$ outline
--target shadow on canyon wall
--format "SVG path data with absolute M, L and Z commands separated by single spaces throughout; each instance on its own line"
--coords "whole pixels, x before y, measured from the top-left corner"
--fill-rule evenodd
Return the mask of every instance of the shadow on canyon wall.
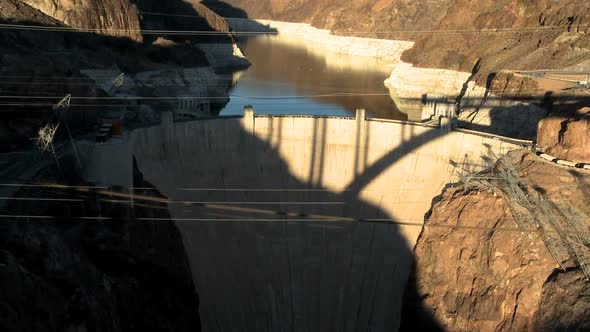
M 581 94 L 575 95 L 560 95 L 549 92 L 543 96 L 520 94 L 507 94 L 501 97 L 490 95 L 486 95 L 485 99 L 468 97 L 461 97 L 462 112 L 470 114 L 465 118 L 458 121 L 459 127 L 519 139 L 536 140 L 538 121 L 549 115 L 558 115 L 568 116 L 574 114 L 576 110 L 590 105 L 590 95 Z M 417 107 L 410 106 L 409 114 L 415 109 L 419 114 L 412 116 L 419 119 L 421 112 L 421 108 L 424 104 L 424 95 L 423 98 L 400 98 L 404 103 L 410 105 L 416 105 Z M 531 109 L 527 104 L 533 105 L 537 109 Z M 526 104 L 514 104 L 521 101 Z M 481 124 L 482 120 L 489 124 Z
M 190 41 L 197 44 L 202 43 L 214 43 L 222 45 L 234 43 L 238 37 L 224 19 L 217 14 L 215 8 L 221 6 L 242 18 L 246 19 L 248 18 L 245 12 L 218 1 L 204 1 L 201 3 L 191 3 L 179 0 L 167 1 L 140 0 L 136 4 L 141 15 L 141 28 L 147 30 L 197 31 L 197 34 L 177 35 L 168 35 L 164 34 L 160 35 L 152 36 L 144 34 L 144 44 L 152 44 L 159 36 L 179 43 L 183 43 Z M 254 27 L 253 30 L 260 32 L 275 32 L 277 31 L 252 21 L 247 23 Z M 214 34 L 210 34 L 217 32 L 227 33 L 226 35 Z M 233 54 L 230 46 L 229 54 Z
M 492 97 L 487 95 L 484 102 L 477 99 L 463 98 L 462 103 L 465 105 L 472 105 L 475 103 L 480 103 L 473 112 L 472 116 L 477 117 L 479 110 L 485 110 L 485 115 L 489 120 L 489 125 L 478 124 L 467 121 L 459 121 L 459 126 L 469 129 L 521 139 L 536 140 L 537 135 L 538 123 L 547 116 L 558 114 L 565 115 L 573 114 L 577 110 L 583 107 L 590 105 L 590 95 L 555 95 L 546 92 L 545 96 L 520 95 L 506 95 L 502 97 Z M 526 105 L 501 105 L 505 102 L 510 103 L 514 101 L 518 101 L 531 104 L 538 109 L 533 110 Z
M 105 82 L 96 82 L 79 71 L 83 69 L 100 69 L 107 70 L 118 69 L 127 74 L 158 70 L 176 70 L 180 68 L 209 66 L 209 62 L 205 53 L 195 46 L 201 43 L 212 43 L 216 45 L 215 57 L 232 58 L 234 37 L 227 23 L 199 3 L 193 6 L 181 1 L 154 2 L 141 0 L 138 4 L 140 10 L 146 13 L 157 11 L 181 16 L 144 15 L 141 21 L 143 29 L 198 31 L 203 33 L 182 35 L 146 35 L 142 44 L 128 38 L 85 33 L 50 31 L 0 30 L 0 74 L 11 79 L 0 81 L 0 96 L 24 96 L 20 98 L 0 98 L 0 117 L 3 121 L 0 125 L 0 151 L 5 152 L 32 146 L 30 139 L 37 136 L 37 130 L 52 117 L 51 107 L 68 94 L 78 99 L 72 102 L 66 116 L 74 134 L 92 131 L 98 120 L 99 112 L 106 110 L 127 110 L 127 101 L 103 99 L 109 95 L 110 91 L 104 91 L 99 85 Z M 35 25 L 47 25 L 33 20 L 0 19 L 1 24 Z M 170 38 L 170 42 L 152 43 L 159 37 Z M 114 80 L 117 75 L 106 77 L 104 81 Z M 236 72 L 237 68 L 227 68 L 228 73 Z M 228 77 L 228 90 L 232 83 Z M 48 98 L 38 100 L 39 96 Z M 159 96 L 156 89 L 154 96 Z
M 538 94 L 533 94 L 529 92 L 537 88 L 529 82 L 523 81 L 516 87 L 510 86 L 510 77 L 506 78 L 503 73 L 489 73 L 486 79 L 485 92 L 482 98 L 474 98 L 464 97 L 468 85 L 480 71 L 480 60 L 474 66 L 471 75 L 466 82 L 457 100 L 461 107 L 470 109 L 470 113 L 466 119 L 460 120 L 459 125 L 469 129 L 498 134 L 515 138 L 536 140 L 538 123 L 541 119 L 550 114 L 570 115 L 580 108 L 590 105 L 590 90 L 584 88 L 573 94 L 565 94 L 561 92 L 547 91 L 542 95 Z M 489 125 L 484 125 L 472 122 L 480 112 L 487 114 Z M 494 91 L 494 84 L 497 79 L 506 79 L 506 85 L 502 91 Z M 526 105 L 518 105 L 513 102 L 521 102 L 535 106 L 538 110 L 533 110 Z M 501 93 L 501 97 L 495 96 L 493 92 Z
M 73 132 L 89 132 L 97 122 L 99 113 L 105 109 L 124 110 L 128 103 L 118 100 L 100 99 L 109 96 L 108 92 L 99 87 L 100 82 L 96 82 L 79 71 L 83 69 L 108 69 L 119 68 L 122 72 L 131 73 L 154 69 L 154 63 L 158 69 L 177 66 L 192 66 L 197 67 L 209 65 L 205 56 L 200 50 L 188 45 L 161 46 L 157 45 L 143 46 L 130 39 L 123 37 L 104 36 L 87 33 L 41 31 L 1 30 L 0 35 L 0 74 L 5 78 L 0 84 L 0 117 L 3 122 L 0 126 L 0 151 L 31 146 L 30 138 L 36 137 L 37 130 L 53 117 L 51 108 L 68 94 L 80 99 L 73 100 L 66 115 Z M 33 21 L 18 21 L 2 19 L 1 24 L 40 25 Z M 115 80 L 116 74 L 112 78 L 106 77 L 105 81 Z
M 22 198 L 13 200 L 1 210 L 0 243 L 0 329 L 7 332 L 30 331 L 69 331 L 76 330 L 99 331 L 200 331 L 199 306 L 179 232 L 172 222 L 163 220 L 169 218 L 166 208 L 153 203 L 149 206 L 117 204 L 116 197 L 103 194 L 100 189 L 90 188 L 76 175 L 79 171 L 75 160 L 72 156 L 61 158 L 59 167 L 54 164 L 42 170 L 33 177 L 32 182 L 62 183 L 63 187 L 23 187 L 14 196 Z M 136 172 L 133 186 L 142 187 L 155 199 L 162 196 Z M 146 217 L 162 219 L 158 221 L 137 221 Z M 51 214 L 54 218 L 31 217 Z M 126 192 L 127 188 L 112 188 L 119 192 Z
M 156 39 L 162 37 L 180 43 L 184 43 L 188 41 L 195 43 L 233 43 L 234 41 L 227 23 L 222 19 L 215 15 L 215 13 L 199 2 L 191 3 L 179 0 L 164 1 L 140 0 L 135 2 L 141 17 L 140 22 L 142 30 L 194 31 L 199 33 L 175 34 L 167 34 L 155 35 L 143 34 L 144 40 L 144 44 L 151 45 Z M 216 34 L 216 32 L 221 32 L 221 34 Z
M 223 1 L 217 0 L 203 0 L 202 3 L 209 8 L 217 13 L 221 16 L 232 18 L 240 18 L 245 19 L 249 18 L 248 14 L 243 9 L 235 7 Z

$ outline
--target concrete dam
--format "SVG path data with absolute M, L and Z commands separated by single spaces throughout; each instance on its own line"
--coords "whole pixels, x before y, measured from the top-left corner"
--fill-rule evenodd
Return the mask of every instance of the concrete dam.
M 446 184 L 457 180 L 457 173 L 485 169 L 492 157 L 520 147 L 522 142 L 455 130 L 444 117 L 440 126 L 428 126 L 415 123 L 365 118 L 361 110 L 355 118 L 299 116 L 257 116 L 248 108 L 243 117 L 224 118 L 178 123 L 134 130 L 125 144 L 98 144 L 84 153 L 87 180 L 107 185 L 131 186 L 133 158 L 144 178 L 169 200 L 168 210 L 181 231 L 200 301 L 200 311 L 204 331 L 395 331 L 399 327 L 403 295 L 413 262 L 412 250 L 434 197 L 438 195 Z M 116 168 L 118 172 L 103 172 Z

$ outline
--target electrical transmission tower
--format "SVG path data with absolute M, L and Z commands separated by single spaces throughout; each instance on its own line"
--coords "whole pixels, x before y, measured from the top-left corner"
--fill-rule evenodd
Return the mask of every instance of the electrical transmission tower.
M 79 166 L 82 167 L 75 143 L 74 141 L 65 116 L 65 112 L 69 109 L 72 97 L 69 93 L 56 104 L 52 106 L 53 114 L 51 120 L 43 127 L 39 129 L 37 139 L 36 139 L 38 148 L 44 152 L 51 152 L 54 156 L 59 167 L 59 163 L 54 144 L 55 142 L 55 136 L 58 129 L 63 122 L 69 137 L 71 143 Z

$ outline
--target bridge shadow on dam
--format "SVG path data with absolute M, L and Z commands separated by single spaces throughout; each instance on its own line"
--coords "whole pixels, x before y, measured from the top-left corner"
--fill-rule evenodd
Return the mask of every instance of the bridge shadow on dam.
M 225 17 L 246 19 L 249 18 L 245 10 L 241 9 L 242 8 L 235 7 L 228 3 L 224 1 L 216 0 L 202 0 L 203 4 L 220 15 Z
M 131 217 L 119 216 L 109 221 L 125 220 L 148 227 L 153 235 L 171 219 L 180 231 L 196 289 L 199 296 L 201 323 L 206 331 L 396 331 L 400 325 L 404 331 L 437 331 L 442 329 L 421 304 L 403 304 L 404 293 L 411 299 L 419 298 L 414 282 L 412 245 L 399 225 L 405 223 L 383 208 L 382 203 L 372 203 L 363 197 L 372 182 L 383 174 L 389 165 L 395 164 L 419 148 L 448 134 L 446 130 L 430 130 L 420 133 L 403 125 L 395 135 L 402 137 L 403 144 L 373 158 L 366 144 L 374 133 L 361 130 L 363 123 L 349 118 L 341 128 L 331 128 L 326 118 L 301 117 L 312 138 L 307 145 L 286 139 L 286 131 L 294 132 L 292 117 L 257 117 L 259 130 L 268 120 L 266 133 L 244 125 L 242 118 L 205 120 L 135 130 L 129 140 L 133 170 L 132 189 L 114 187 L 95 190 L 91 195 L 108 204 L 131 207 Z M 109 209 L 79 209 L 55 208 L 47 213 L 72 224 L 74 218 L 67 213 L 81 213 L 85 223 L 92 218 L 109 217 Z M 330 137 L 347 128 L 351 130 L 351 153 L 340 150 Z M 116 177 L 125 171 L 118 166 L 120 155 L 107 154 L 105 167 L 99 172 Z M 351 178 L 338 181 L 329 172 L 342 169 Z M 333 153 L 353 156 L 342 160 L 327 158 Z M 30 207 L 14 213 L 32 213 Z M 88 189 L 72 188 L 78 195 Z M 421 220 L 412 226 L 417 232 L 420 228 Z M 45 182 L 53 179 L 38 178 L 34 181 Z
M 489 94 L 482 98 L 477 97 L 462 97 L 460 102 L 462 115 L 458 122 L 459 127 L 467 129 L 519 139 L 536 140 L 538 123 L 546 116 L 555 116 L 576 117 L 576 110 L 590 105 L 590 90 L 581 92 L 571 95 L 555 94 L 550 91 L 544 95 L 518 94 L 505 94 L 501 97 Z M 448 110 L 455 113 L 457 107 L 454 101 L 428 100 L 429 95 L 423 95 L 422 98 L 400 98 L 396 99 L 403 105 L 398 105 L 402 112 L 406 112 L 412 121 L 420 121 L 425 104 L 430 101 L 433 113 L 437 109 Z
M 441 329 L 420 304 L 405 308 L 401 317 L 404 293 L 416 294 L 413 273 L 413 249 L 393 216 L 378 205 L 367 202 L 361 194 L 372 180 L 376 179 L 387 165 L 393 164 L 414 149 L 445 134 L 437 130 L 409 139 L 406 146 L 387 152 L 381 159 L 367 167 L 367 152 L 358 147 L 364 138 L 357 135 L 354 159 L 346 168 L 357 174 L 352 182 L 337 189 L 331 189 L 329 170 L 336 165 L 325 155 L 338 148 L 327 141 L 328 128 L 324 119 L 310 118 L 311 143 L 298 150 L 281 138 L 289 123 L 288 118 L 278 119 L 264 136 L 254 134 L 242 126 L 241 119 L 212 120 L 179 124 L 166 128 L 148 129 L 133 138 L 133 153 L 141 176 L 168 199 L 163 202 L 181 232 L 200 300 L 200 315 L 206 331 L 396 331 L 403 320 L 418 320 L 404 325 L 409 330 L 437 331 Z M 285 159 L 285 153 L 296 154 L 305 160 L 299 165 Z M 132 195 L 135 203 L 143 201 L 140 195 Z M 417 232 L 420 228 L 420 220 L 413 226 Z
M 412 241 L 406 232 L 408 227 L 419 232 L 424 215 L 412 223 L 393 215 L 386 201 L 398 195 L 393 182 L 382 179 L 391 165 L 402 164 L 412 168 L 405 158 L 427 145 L 449 135 L 450 131 L 396 122 L 365 121 L 361 118 L 343 119 L 308 117 L 256 117 L 252 116 L 252 127 L 246 118 L 213 119 L 138 129 L 131 133 L 127 146 L 121 143 L 121 149 L 130 149 L 129 160 L 121 160 L 121 154 L 106 154 L 101 158 L 107 161 L 99 172 L 106 176 L 101 185 L 125 172 L 126 163 L 132 164 L 133 177 L 127 185 L 136 189 L 114 188 L 97 190 L 93 195 L 112 204 L 132 207 L 132 222 L 145 223 L 157 233 L 158 222 L 174 221 L 180 232 L 200 302 L 201 323 L 206 331 L 396 331 L 401 324 L 403 331 L 436 331 L 442 329 L 421 304 L 403 302 L 404 293 L 409 299 L 420 299 L 414 282 Z M 401 195 L 399 211 L 410 210 L 426 189 L 410 188 L 414 195 Z M 401 142 L 374 155 L 368 145 L 383 143 L 394 138 Z M 101 218 L 105 210 L 82 210 L 83 218 Z M 394 123 L 395 132 L 377 132 L 378 128 Z M 422 165 L 424 172 L 442 172 L 447 171 Z M 379 199 L 375 200 L 367 192 L 379 190 Z M 337 143 L 333 138 L 343 138 L 349 146 Z M 435 190 L 435 183 L 426 183 L 425 188 Z M 372 186 L 375 181 L 383 182 L 378 189 Z M 60 210 L 51 210 L 60 219 Z M 95 152 L 105 145 L 93 146 Z

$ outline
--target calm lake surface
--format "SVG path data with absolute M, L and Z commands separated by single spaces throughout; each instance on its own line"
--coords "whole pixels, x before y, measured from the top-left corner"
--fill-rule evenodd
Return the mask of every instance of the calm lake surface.
M 373 117 L 406 120 L 407 116 L 397 110 L 383 82 L 390 74 L 391 70 L 386 63 L 378 59 L 325 52 L 307 46 L 301 38 L 288 36 L 260 36 L 248 38 L 240 43 L 240 48 L 253 65 L 241 74 L 239 81 L 230 96 L 230 101 L 219 115 L 242 115 L 244 105 L 253 105 L 257 114 L 294 114 L 348 116 L 353 115 L 357 108 L 365 108 L 369 117 Z

